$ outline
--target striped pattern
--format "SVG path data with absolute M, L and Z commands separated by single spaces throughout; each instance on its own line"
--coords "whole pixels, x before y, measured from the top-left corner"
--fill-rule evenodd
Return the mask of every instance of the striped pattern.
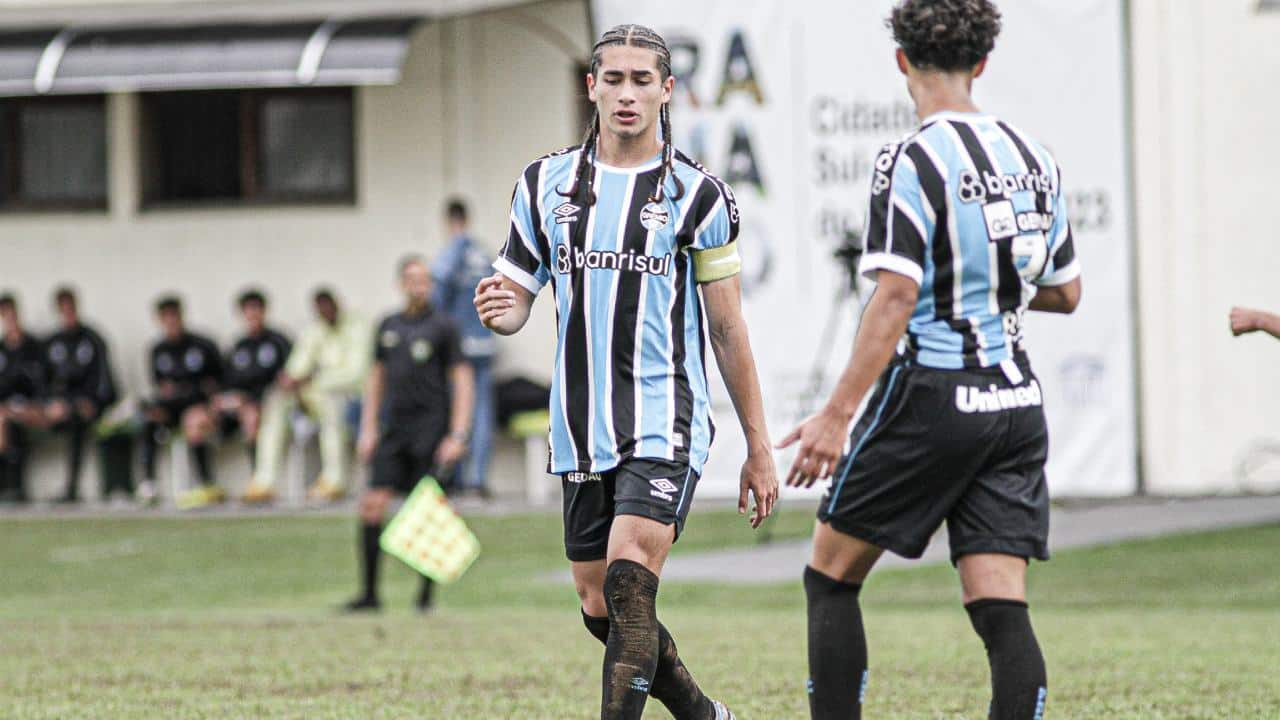
M 668 178 L 662 203 L 650 204 L 662 172 L 657 159 L 638 168 L 618 169 L 597 163 L 591 176 L 596 203 L 585 207 L 585 191 L 573 199 L 559 194 L 570 187 L 582 149 L 570 148 L 534 161 L 522 174 L 513 193 L 510 233 L 494 267 L 535 294 L 550 282 L 556 302 L 558 339 L 551 402 L 551 473 L 608 471 L 627 458 L 638 457 L 688 462 L 695 473 L 701 472 L 713 435 L 705 367 L 705 332 L 696 269 L 720 264 L 706 275 L 718 279 L 734 274 L 723 269 L 736 260 L 737 209 L 729 186 L 677 151 L 674 172 L 686 190 L 675 199 L 675 182 Z
M 940 368 L 990 367 L 1010 358 L 1022 348 L 1021 318 L 1038 286 L 1062 285 L 1080 275 L 1056 162 L 1047 150 L 1007 123 L 983 114 L 940 113 L 927 119 L 919 130 L 883 148 L 876 160 L 866 224 L 862 274 L 872 277 L 882 270 L 905 275 L 920 285 L 920 298 L 909 325 L 909 343 L 922 365 Z

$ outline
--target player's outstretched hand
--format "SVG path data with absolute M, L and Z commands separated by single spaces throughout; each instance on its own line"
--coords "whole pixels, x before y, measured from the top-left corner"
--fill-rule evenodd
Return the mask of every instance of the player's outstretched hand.
M 482 324 L 491 329 L 495 329 L 495 323 L 511 309 L 516 303 L 516 296 L 514 292 L 502 288 L 503 277 L 499 272 L 482 279 L 476 287 L 473 303 L 476 309 Z
M 1233 307 L 1230 312 L 1230 324 L 1231 330 L 1234 336 L 1238 336 L 1255 331 L 1259 329 L 1258 312 L 1254 310 L 1240 307 Z
M 771 453 L 766 451 L 749 454 L 747 460 L 742 467 L 738 505 L 738 514 L 746 514 L 748 505 L 748 495 L 753 496 L 755 502 L 749 521 L 753 529 L 758 527 L 772 513 L 779 491 L 776 468 Z
M 805 420 L 778 444 L 779 449 L 786 448 L 798 442 L 799 446 L 786 480 L 786 486 L 810 488 L 817 480 L 824 480 L 830 477 L 843 451 L 848 420 L 827 408 Z

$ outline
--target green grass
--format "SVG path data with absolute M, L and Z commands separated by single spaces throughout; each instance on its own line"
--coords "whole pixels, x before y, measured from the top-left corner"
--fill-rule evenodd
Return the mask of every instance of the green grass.
M 410 571 L 386 559 L 383 595 L 389 611 L 378 617 L 343 618 L 330 611 L 355 589 L 354 520 L 345 518 L 15 520 L 0 523 L 0 718 L 591 718 L 597 715 L 601 649 L 580 625 L 572 588 L 541 579 L 563 567 L 558 516 L 474 517 L 472 522 L 486 552 L 463 581 L 442 591 L 440 612 L 422 619 L 407 610 L 417 584 Z M 1032 609 L 1050 668 L 1050 718 L 1280 718 L 1280 525 L 1063 552 L 1032 571 Z M 953 570 L 937 566 L 877 572 L 863 593 L 873 664 L 867 718 L 979 718 L 986 704 L 988 679 L 984 654 L 961 609 Z M 806 718 L 803 595 L 798 582 L 758 587 L 669 583 L 662 589 L 661 612 L 702 684 L 747 720 Z M 676 552 L 752 543 L 753 535 L 732 512 L 696 512 Z M 812 514 L 794 509 L 772 522 L 776 538 L 807 536 Z M 668 717 L 655 703 L 649 717 Z

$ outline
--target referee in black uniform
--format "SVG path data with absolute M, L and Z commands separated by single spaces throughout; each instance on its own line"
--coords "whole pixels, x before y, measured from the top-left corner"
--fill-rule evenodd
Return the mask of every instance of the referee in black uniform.
M 371 481 L 358 506 L 361 523 L 362 594 L 344 607 L 348 611 L 379 610 L 377 583 L 380 552 L 379 541 L 387 509 L 395 495 L 406 496 L 426 474 L 441 474 L 465 456 L 473 407 L 474 385 L 473 371 L 460 351 L 458 331 L 450 319 L 429 304 L 432 283 L 428 265 L 421 256 L 412 255 L 399 262 L 399 278 L 407 306 L 382 320 L 375 336 L 375 362 L 366 382 L 358 447 L 361 460 L 371 464 Z M 432 581 L 426 577 L 416 606 L 423 612 L 432 605 Z

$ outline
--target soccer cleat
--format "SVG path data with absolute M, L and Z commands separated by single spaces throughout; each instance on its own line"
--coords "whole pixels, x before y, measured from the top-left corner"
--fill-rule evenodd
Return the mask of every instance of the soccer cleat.
M 716 713 L 715 720 L 736 720 L 736 716 L 721 702 L 712 700 Z
M 225 492 L 220 487 L 214 486 L 202 486 L 186 492 L 179 496 L 176 502 L 177 509 L 186 510 L 196 509 L 224 502 L 226 498 Z
M 367 597 L 360 597 L 345 604 L 340 608 L 341 612 L 349 614 L 368 612 L 379 612 L 381 609 L 381 603 L 377 598 Z
M 343 498 L 346 494 L 346 489 L 341 485 L 332 482 L 321 475 L 310 487 L 307 494 L 309 500 L 315 501 L 334 502 Z
M 247 505 L 257 505 L 270 504 L 277 498 L 274 489 L 269 485 L 262 484 L 256 481 L 250 481 L 241 498 L 241 502 Z

